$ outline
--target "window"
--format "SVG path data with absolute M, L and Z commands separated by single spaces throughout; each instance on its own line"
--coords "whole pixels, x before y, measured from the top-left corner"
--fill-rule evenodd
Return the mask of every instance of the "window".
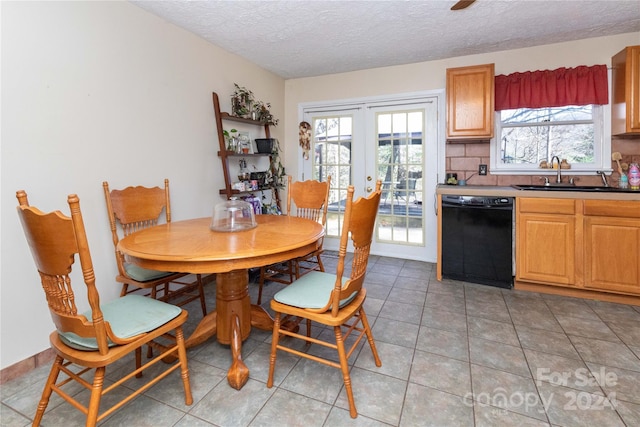
M 493 171 L 498 170 L 513 172 L 539 171 L 539 166 L 542 161 L 548 161 L 554 156 L 566 160 L 574 170 L 593 171 L 602 167 L 603 137 L 603 114 L 601 105 L 584 105 L 530 109 L 526 108 L 503 110 L 496 113 L 496 136 L 492 149 Z
M 605 65 L 595 65 L 590 67 L 584 66 L 498 75 L 495 79 L 496 136 L 491 142 L 491 173 L 504 174 L 539 174 L 545 171 L 539 167 L 542 161 L 549 161 L 555 156 L 569 162 L 572 174 L 590 174 L 597 170 L 611 170 L 610 149 L 610 138 L 605 138 L 605 124 L 609 115 L 605 107 L 608 103 L 608 72 Z

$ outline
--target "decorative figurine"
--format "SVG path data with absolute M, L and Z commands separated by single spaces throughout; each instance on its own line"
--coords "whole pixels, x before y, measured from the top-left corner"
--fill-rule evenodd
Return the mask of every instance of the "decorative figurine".
M 303 150 L 303 156 L 305 160 L 309 160 L 309 153 L 311 146 L 311 140 L 312 136 L 311 131 L 311 126 L 308 122 L 304 121 L 299 124 L 299 143 Z

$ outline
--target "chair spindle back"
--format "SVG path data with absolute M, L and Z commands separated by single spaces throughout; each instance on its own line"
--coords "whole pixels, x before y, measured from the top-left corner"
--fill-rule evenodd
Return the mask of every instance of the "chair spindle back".
M 16 195 L 19 202 L 18 213 L 34 260 L 40 277 L 52 318 L 57 330 L 61 332 L 72 332 L 82 337 L 96 339 L 100 354 L 106 354 L 108 350 L 107 330 L 108 326 L 104 321 L 100 306 L 100 299 L 95 283 L 95 277 L 78 197 L 74 194 L 67 196 L 71 212 L 71 217 L 66 216 L 59 211 L 45 213 L 34 207 L 29 206 L 27 194 L 21 189 Z M 73 289 L 70 275 L 76 254 L 78 254 L 87 290 L 88 301 L 92 311 L 92 319 L 88 319 L 83 315 L 78 313 L 75 294 Z
M 287 215 L 293 215 L 292 205 L 295 205 L 295 216 L 313 220 L 325 225 L 328 205 L 328 197 L 331 180 L 331 176 L 328 176 L 326 181 L 322 182 L 313 180 L 292 182 L 292 176 L 288 177 Z

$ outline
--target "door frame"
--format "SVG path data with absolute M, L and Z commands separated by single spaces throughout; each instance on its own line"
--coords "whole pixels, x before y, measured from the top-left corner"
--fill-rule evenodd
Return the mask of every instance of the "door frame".
M 305 111 L 318 110 L 335 111 L 361 108 L 366 104 L 373 104 L 401 102 L 406 103 L 412 101 L 417 102 L 426 98 L 437 98 L 437 138 L 436 151 L 437 161 L 436 182 L 425 183 L 425 188 L 432 186 L 434 192 L 429 194 L 425 191 L 424 206 L 424 213 L 425 217 L 429 215 L 436 217 L 433 223 L 437 225 L 437 207 L 435 190 L 438 183 L 442 181 L 445 174 L 445 151 L 446 147 L 445 128 L 445 89 L 395 94 L 327 101 L 307 102 L 298 104 L 298 119 L 303 122 Z M 297 161 L 295 165 L 295 172 L 292 174 L 296 180 L 310 179 L 311 173 L 311 158 L 304 161 L 302 148 L 298 146 L 296 155 Z M 437 250 L 435 249 L 427 255 L 426 251 L 413 251 L 414 255 L 404 256 L 402 258 L 436 263 L 437 259 Z M 325 248 L 335 250 L 330 239 L 325 239 Z M 436 230 L 431 230 L 426 236 L 437 236 Z M 386 253 L 376 253 L 372 251 L 373 255 L 394 255 Z M 427 200 L 433 195 L 433 203 Z M 437 244 L 432 245 L 436 248 Z

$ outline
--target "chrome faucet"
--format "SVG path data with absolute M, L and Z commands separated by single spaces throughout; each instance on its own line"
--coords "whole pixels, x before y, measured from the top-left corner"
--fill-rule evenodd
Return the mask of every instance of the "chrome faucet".
M 599 174 L 603 182 L 604 187 L 609 187 L 609 184 L 607 180 L 606 175 L 604 171 L 596 171 L 596 174 Z
M 553 156 L 551 160 L 551 166 L 553 169 L 554 160 L 558 161 L 557 162 L 557 174 L 556 183 L 558 184 L 562 183 L 561 167 L 561 163 L 559 158 L 557 157 L 559 156 Z

